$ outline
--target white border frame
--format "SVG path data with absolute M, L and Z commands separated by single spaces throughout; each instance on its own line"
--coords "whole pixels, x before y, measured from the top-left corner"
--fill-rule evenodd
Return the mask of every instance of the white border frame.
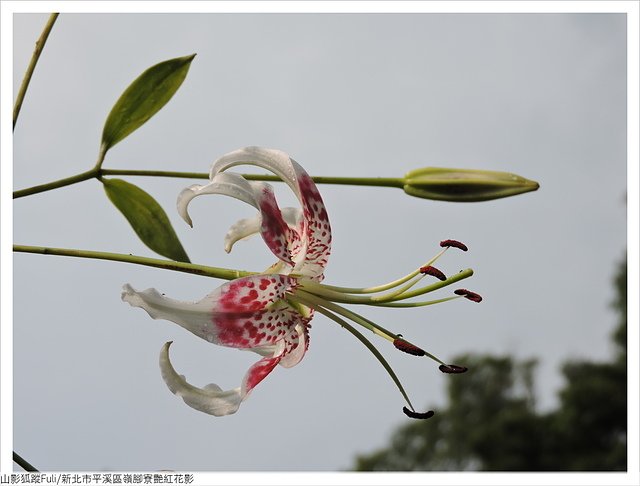
M 115 13 L 119 12 L 164 13 L 198 12 L 213 13 L 419 13 L 627 13 L 627 193 L 628 265 L 629 271 L 628 294 L 635 297 L 629 299 L 628 318 L 631 325 L 628 329 L 628 473 L 576 474 L 537 473 L 507 474 L 485 473 L 475 474 L 411 473 L 195 473 L 196 484 L 227 484 L 304 485 L 341 484 L 366 485 L 398 484 L 416 485 L 428 482 L 432 484 L 515 484 L 524 485 L 551 484 L 598 485 L 606 484 L 640 485 L 639 420 L 640 411 L 639 388 L 639 306 L 639 209 L 640 205 L 638 185 L 640 179 L 638 135 L 640 131 L 639 112 L 639 2 L 629 1 L 462 1 L 457 2 L 389 1 L 243 1 L 184 1 L 132 2 L 37 1 L 31 2 L 3 1 L 1 5 L 0 30 L 1 39 L 0 126 L 1 143 L 0 208 L 1 212 L 0 253 L 2 268 L 0 283 L 2 302 L 0 309 L 0 397 L 0 469 L 4 474 L 13 472 L 12 448 L 13 426 L 12 283 L 13 279 L 12 266 L 12 164 L 13 48 L 13 14 L 57 11 L 63 13 Z

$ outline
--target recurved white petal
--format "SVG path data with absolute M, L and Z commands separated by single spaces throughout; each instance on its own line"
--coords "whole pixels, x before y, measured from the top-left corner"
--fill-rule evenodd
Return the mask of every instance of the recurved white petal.
M 160 353 L 159 361 L 162 377 L 171 392 L 182 398 L 187 405 L 199 411 L 216 416 L 222 416 L 235 413 L 238 409 L 242 401 L 240 387 L 231 390 L 223 391 L 217 384 L 211 384 L 207 385 L 203 388 L 199 388 L 188 383 L 183 375 L 179 375 L 175 370 L 170 361 L 169 354 L 169 348 L 172 343 L 167 341 L 164 345 Z
M 259 214 L 254 217 L 241 219 L 232 225 L 229 229 L 224 238 L 224 246 L 225 252 L 230 253 L 235 243 L 239 241 L 248 239 L 256 234 L 260 232 L 260 228 L 262 223 L 262 216 Z
M 236 242 L 247 239 L 256 234 L 260 233 L 260 229 L 262 224 L 262 216 L 259 214 L 251 218 L 240 219 L 238 222 L 231 226 L 224 239 L 225 249 L 227 253 L 231 252 L 233 247 Z M 302 216 L 302 212 L 299 208 L 288 207 L 282 208 L 281 213 L 286 223 L 293 229 L 297 229 Z
M 154 319 L 164 319 L 174 322 L 199 337 L 211 343 L 238 348 L 249 348 L 263 345 L 275 340 L 271 336 L 279 330 L 285 323 L 282 313 L 286 311 L 278 306 L 270 307 L 282 299 L 286 293 L 295 283 L 295 279 L 282 275 L 271 275 L 257 274 L 227 282 L 196 302 L 188 302 L 172 299 L 161 294 L 154 288 L 138 291 L 127 284 L 123 287 L 122 299 L 133 306 L 142 308 Z M 267 320 L 273 314 L 279 319 L 271 323 Z M 269 329 L 258 328 L 261 323 L 264 328 L 271 324 Z
M 254 165 L 268 170 L 277 175 L 290 186 L 298 198 L 300 198 L 300 191 L 297 183 L 295 166 L 299 165 L 293 161 L 287 153 L 280 150 L 251 146 L 233 151 L 224 155 L 217 160 L 213 165 L 210 172 L 210 178 L 212 179 L 218 174 L 226 170 L 231 167 L 239 165 Z
M 295 266 L 293 271 L 320 281 L 331 251 L 331 228 L 325 207 L 320 194 L 313 180 L 298 163 L 283 151 L 252 146 L 243 148 L 229 153 L 221 157 L 213 165 L 209 176 L 213 179 L 229 168 L 240 165 L 254 165 L 269 170 L 281 178 L 292 190 L 302 205 L 304 217 L 297 232 L 299 244 L 297 258 L 292 254 L 292 259 Z M 282 258 L 278 252 L 274 252 L 278 257 Z
M 206 194 L 218 194 L 230 196 L 245 202 L 258 209 L 258 205 L 254 196 L 255 192 L 255 188 L 240 175 L 232 173 L 223 173 L 218 175 L 205 185 L 193 185 L 186 188 L 179 194 L 177 201 L 177 207 L 179 215 L 192 227 L 192 221 L 188 213 L 188 205 L 195 197 Z
M 165 319 L 176 323 L 201 338 L 214 343 L 217 337 L 217 332 L 212 323 L 213 311 L 220 294 L 218 289 L 196 302 L 185 302 L 166 297 L 152 287 L 141 292 L 134 289 L 128 284 L 124 284 L 121 299 L 134 307 L 142 308 L 154 319 Z

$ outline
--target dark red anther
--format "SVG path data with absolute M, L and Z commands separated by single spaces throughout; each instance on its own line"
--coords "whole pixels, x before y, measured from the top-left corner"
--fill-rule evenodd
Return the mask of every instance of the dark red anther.
M 433 276 L 443 281 L 447 278 L 443 272 L 436 268 L 432 266 L 424 266 L 420 268 L 420 273 Z
M 422 413 L 413 411 L 408 409 L 407 407 L 403 407 L 403 411 L 408 417 L 416 419 L 427 419 L 431 418 L 434 414 L 434 411 L 430 411 Z
M 468 247 L 463 243 L 456 240 L 448 239 L 440 242 L 440 246 L 443 247 L 454 247 L 459 249 L 463 251 L 467 251 Z
M 465 373 L 468 369 L 467 367 L 452 364 L 448 365 L 441 365 L 439 366 L 439 370 L 444 373 L 453 374 L 458 374 Z
M 459 295 L 463 296 L 469 300 L 479 303 L 483 300 L 481 296 L 478 294 L 474 292 L 470 291 L 466 289 L 458 289 L 453 292 L 457 295 Z
M 408 342 L 403 339 L 396 339 L 392 342 L 396 348 L 406 353 L 416 356 L 423 356 L 426 354 L 424 350 Z

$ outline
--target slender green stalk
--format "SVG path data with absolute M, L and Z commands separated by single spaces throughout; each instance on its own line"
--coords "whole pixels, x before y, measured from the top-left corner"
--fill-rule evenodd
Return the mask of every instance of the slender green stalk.
M 52 13 L 49 18 L 39 38 L 36 42 L 34 51 L 30 62 L 25 73 L 23 80 L 18 92 L 13 111 L 13 129 L 14 129 L 31 79 L 41 53 L 44 47 L 48 37 L 59 14 L 60 13 Z
M 69 177 L 43 184 L 19 190 L 13 192 L 13 198 L 15 199 L 39 193 L 48 191 L 94 178 L 98 178 L 100 175 L 100 171 L 94 168 L 88 171 Z
M 312 179 L 318 184 L 335 184 L 357 186 L 404 187 L 404 179 L 395 177 L 342 177 L 320 176 L 313 176 Z M 101 172 L 105 175 L 134 176 L 159 177 L 175 177 L 191 179 L 209 179 L 209 174 L 202 172 L 185 172 L 150 170 L 105 169 Z M 261 174 L 242 174 L 243 177 L 249 181 L 283 182 L 281 178 L 275 175 Z
M 320 184 L 351 185 L 367 186 L 390 187 L 395 187 L 402 188 L 404 185 L 404 178 L 388 178 L 376 177 L 372 178 L 362 177 L 343 177 L 321 176 L 312 176 L 313 181 Z M 206 173 L 190 172 L 168 171 L 140 170 L 104 169 L 101 174 L 106 175 L 167 177 L 180 178 L 208 179 L 209 175 Z M 241 174 L 246 180 L 276 182 L 282 182 L 280 177 L 275 175 L 259 174 Z
M 104 176 L 133 176 L 199 179 L 208 179 L 208 173 L 173 171 L 139 170 L 103 169 L 101 167 L 105 153 L 101 150 L 96 164 L 93 169 L 73 176 L 13 192 L 13 199 L 48 191 L 94 178 L 98 179 Z M 375 186 L 382 187 L 403 187 L 403 179 L 395 178 L 369 178 L 347 177 L 316 176 L 312 179 L 317 183 L 345 185 Z M 278 176 L 270 175 L 242 174 L 247 180 L 277 182 L 283 182 Z
M 456 296 L 442 298 L 440 299 L 428 301 L 412 302 L 397 302 L 377 303 L 373 303 L 369 305 L 381 307 L 400 308 L 411 308 L 427 306 L 459 299 L 463 297 L 456 294 Z
M 100 171 L 106 155 L 108 149 L 106 145 L 102 143 L 99 150 L 98 157 L 96 163 L 93 170 Z M 97 176 L 100 177 L 100 174 Z
M 13 245 L 13 252 L 29 253 L 94 259 L 123 262 L 199 275 L 229 280 L 240 278 L 257 273 L 253 272 L 228 269 L 160 259 L 151 258 L 133 255 L 85 250 L 46 247 L 19 245 Z
M 13 461 L 25 470 L 25 471 L 30 472 L 40 472 L 36 468 L 24 459 L 17 453 L 13 450 Z
M 315 183 L 322 184 L 347 185 L 362 186 L 385 187 L 393 187 L 402 188 L 404 185 L 404 178 L 374 177 L 343 177 L 321 176 L 311 176 Z M 249 174 L 245 174 L 242 176 L 248 180 L 263 181 L 282 182 L 280 178 L 276 176 Z
M 202 172 L 165 171 L 147 170 L 134 170 L 112 169 L 102 169 L 101 174 L 107 176 L 133 176 L 156 177 L 181 178 L 198 179 L 208 179 L 210 174 Z

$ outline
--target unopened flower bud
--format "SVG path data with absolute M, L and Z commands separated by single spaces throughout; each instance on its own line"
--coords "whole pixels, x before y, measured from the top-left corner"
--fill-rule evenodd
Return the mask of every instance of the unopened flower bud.
M 465 169 L 456 169 L 428 167 L 412 171 L 406 174 L 404 180 L 404 192 L 410 195 L 428 199 L 458 202 L 471 202 L 484 201 L 512 196 L 536 190 L 540 187 L 538 183 L 511 173 L 496 171 Z

